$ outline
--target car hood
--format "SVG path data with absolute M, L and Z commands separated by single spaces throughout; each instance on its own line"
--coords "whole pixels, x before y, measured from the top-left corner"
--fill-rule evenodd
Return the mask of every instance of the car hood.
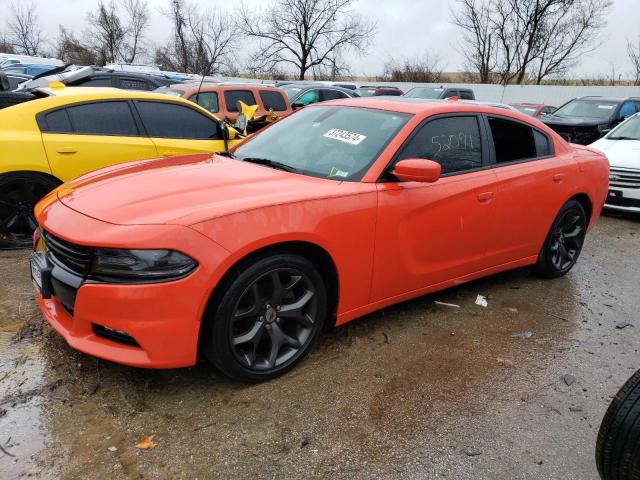
M 551 114 L 547 114 L 538 118 L 544 123 L 550 126 L 559 125 L 570 127 L 593 127 L 604 124 L 608 124 L 609 120 L 605 118 L 600 118 L 596 119 L 592 118 L 576 117 L 562 117 Z
M 640 169 L 640 140 L 610 140 L 603 138 L 593 143 L 590 147 L 600 150 L 606 155 L 609 160 L 611 167 L 618 168 L 631 168 Z
M 132 163 L 124 166 L 112 167 L 86 175 L 63 185 L 57 191 L 58 199 L 66 206 L 89 217 L 114 224 L 168 224 L 191 225 L 225 215 L 272 205 L 333 196 L 339 193 L 341 182 L 300 175 L 211 154 L 202 154 Z

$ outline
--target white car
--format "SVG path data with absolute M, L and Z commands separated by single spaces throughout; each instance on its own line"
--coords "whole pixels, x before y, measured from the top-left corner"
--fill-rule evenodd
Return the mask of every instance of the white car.
M 636 113 L 615 128 L 605 136 L 589 146 L 604 152 L 610 161 L 610 170 L 609 193 L 604 206 L 614 210 L 630 212 L 640 212 L 640 113 Z

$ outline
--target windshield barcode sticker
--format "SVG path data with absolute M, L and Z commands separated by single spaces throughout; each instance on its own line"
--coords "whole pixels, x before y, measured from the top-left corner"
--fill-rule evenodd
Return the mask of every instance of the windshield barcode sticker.
M 363 140 L 367 138 L 366 136 L 356 133 L 340 129 L 334 128 L 326 132 L 323 136 L 329 138 L 337 140 L 354 145 L 360 144 Z
M 598 105 L 597 108 L 601 109 L 605 109 L 610 110 L 614 108 L 614 106 L 612 105 Z

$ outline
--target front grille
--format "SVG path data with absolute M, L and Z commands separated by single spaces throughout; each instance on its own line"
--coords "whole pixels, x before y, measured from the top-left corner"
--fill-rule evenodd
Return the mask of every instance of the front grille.
M 581 144 L 586 145 L 591 143 L 598 139 L 601 135 L 596 127 L 574 127 L 550 124 L 548 126 L 558 133 L 562 138 L 571 143 Z
M 62 266 L 81 277 L 85 277 L 88 273 L 89 266 L 92 251 L 91 247 L 77 245 L 61 239 L 47 232 L 43 232 L 44 241 L 50 260 L 55 264 Z
M 636 189 L 640 188 L 640 169 L 610 168 L 610 187 L 627 188 L 631 188 Z

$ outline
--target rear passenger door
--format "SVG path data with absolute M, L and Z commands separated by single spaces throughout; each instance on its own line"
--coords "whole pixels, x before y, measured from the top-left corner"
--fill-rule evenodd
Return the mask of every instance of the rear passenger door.
M 157 156 L 156 146 L 141 130 L 134 117 L 131 105 L 128 101 L 121 101 L 103 101 L 80 104 L 57 109 L 39 114 L 37 118 L 46 152 L 53 174 L 62 180 L 67 181 L 85 173 L 99 168 L 123 162 L 153 158 Z
M 499 116 L 486 116 L 485 120 L 492 146 L 491 158 L 497 178 L 496 233 L 490 244 L 489 252 L 491 264 L 502 264 L 538 255 L 540 249 L 554 219 L 561 207 L 572 195 L 572 181 L 578 173 L 578 165 L 571 154 L 555 155 L 553 142 L 547 134 L 524 123 Z
M 159 155 L 166 157 L 183 154 L 223 151 L 225 150 L 225 142 L 221 137 L 218 124 L 214 119 L 193 108 L 178 103 L 158 101 L 148 101 L 136 100 L 135 104 L 145 130 L 157 148 Z

